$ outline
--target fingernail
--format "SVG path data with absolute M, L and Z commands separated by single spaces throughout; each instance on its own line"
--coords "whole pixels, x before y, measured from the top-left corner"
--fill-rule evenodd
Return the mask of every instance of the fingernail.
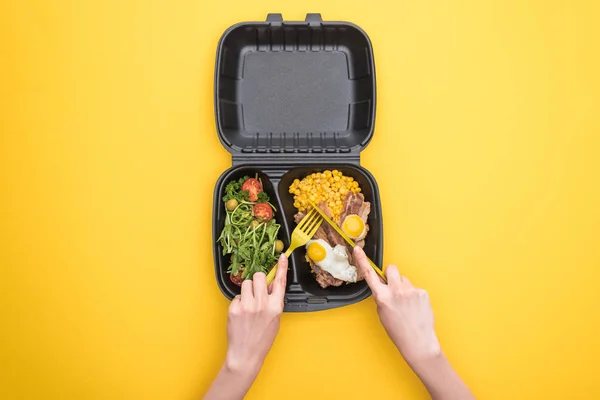
M 283 253 L 282 253 L 279 258 L 280 261 L 282 261 L 286 259 L 286 255 Z
M 355 254 L 359 255 L 364 254 L 363 250 L 359 246 L 355 246 L 354 250 Z

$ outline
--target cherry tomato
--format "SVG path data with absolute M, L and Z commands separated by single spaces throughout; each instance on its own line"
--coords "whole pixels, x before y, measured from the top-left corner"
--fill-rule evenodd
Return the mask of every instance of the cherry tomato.
M 240 269 L 236 275 L 232 274 L 230 274 L 230 278 L 233 283 L 241 287 L 242 281 L 243 281 L 242 276 L 242 269 Z
M 259 203 L 254 205 L 253 210 L 254 216 L 257 218 L 264 219 L 262 220 L 269 221 L 273 216 L 273 211 L 270 205 L 266 203 Z
M 258 198 L 258 194 L 263 191 L 263 189 L 262 185 L 259 180 L 252 178 L 248 178 L 242 185 L 242 191 L 248 191 L 249 193 L 249 201 L 253 202 L 257 200 Z

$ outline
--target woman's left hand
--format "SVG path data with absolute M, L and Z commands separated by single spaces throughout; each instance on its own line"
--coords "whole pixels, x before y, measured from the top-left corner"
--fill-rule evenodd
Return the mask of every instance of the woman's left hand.
M 280 322 L 280 317 L 283 311 L 288 261 L 283 254 L 279 260 L 275 278 L 269 289 L 267 286 L 265 273 L 255 273 L 252 280 L 246 280 L 242 283 L 241 294 L 234 298 L 229 308 L 227 333 L 228 337 L 228 348 L 226 360 L 227 367 L 236 372 L 241 369 L 258 371 L 262 365 L 272 345 L 279 330 Z
M 224 364 L 208 392 L 203 400 L 230 400 L 243 398 L 256 378 L 279 330 L 281 315 L 283 311 L 288 265 L 288 260 L 283 254 L 279 260 L 275 278 L 270 287 L 267 287 L 265 273 L 255 273 L 252 280 L 246 280 L 242 283 L 241 294 L 234 298 L 229 308 L 227 328 L 228 344 L 226 359 Z

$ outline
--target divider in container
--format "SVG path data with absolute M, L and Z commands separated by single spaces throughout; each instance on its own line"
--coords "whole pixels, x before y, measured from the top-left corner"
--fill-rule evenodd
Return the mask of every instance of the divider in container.
M 291 235 L 294 227 L 290 226 L 286 217 L 284 208 L 279 193 L 278 187 L 280 182 L 280 178 L 272 178 L 271 181 L 275 188 L 275 196 L 272 198 L 272 202 L 277 209 L 277 214 L 280 214 L 282 228 L 285 227 L 283 234 L 286 234 L 285 238 L 280 237 L 280 240 L 283 240 L 285 250 L 288 250 L 291 240 Z M 297 274 L 297 268 L 291 256 L 288 262 L 288 268 L 287 291 L 293 292 L 297 292 L 299 289 Z

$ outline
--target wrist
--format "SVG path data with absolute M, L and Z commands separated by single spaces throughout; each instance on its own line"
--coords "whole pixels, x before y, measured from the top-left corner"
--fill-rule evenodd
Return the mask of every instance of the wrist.
M 414 366 L 418 364 L 425 364 L 433 362 L 444 359 L 444 355 L 442 351 L 438 341 L 436 340 L 427 345 L 417 346 L 417 348 L 412 348 L 408 351 L 402 353 L 406 361 L 409 365 Z
M 443 352 L 441 352 L 436 356 L 422 359 L 417 361 L 410 365 L 413 370 L 426 387 L 432 398 L 436 399 L 447 398 L 449 396 L 454 399 L 475 399 L 470 391 L 454 370 Z
M 428 370 L 446 362 L 447 361 L 444 353 L 440 350 L 429 353 L 417 355 L 405 358 L 406 361 L 413 370 L 418 373 L 425 370 Z
M 258 375 L 259 367 L 253 366 L 243 362 L 240 358 L 232 357 L 229 352 L 213 384 L 204 398 L 205 400 L 228 399 L 243 399 Z
M 242 358 L 228 352 L 223 367 L 225 371 L 229 374 L 234 375 L 240 378 L 246 378 L 253 379 L 257 376 L 259 371 L 262 364 L 259 360 L 255 359 L 248 359 Z

